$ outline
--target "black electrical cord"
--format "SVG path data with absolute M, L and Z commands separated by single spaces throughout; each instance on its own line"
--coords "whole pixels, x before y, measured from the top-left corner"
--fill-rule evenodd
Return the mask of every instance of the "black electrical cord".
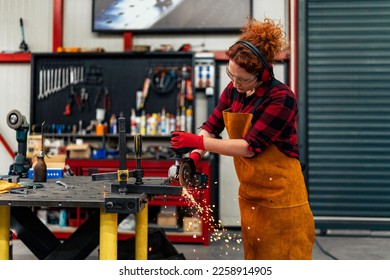
M 315 239 L 315 243 L 322 253 L 326 255 L 332 259 L 334 260 L 338 260 L 338 258 L 337 258 L 325 250 L 320 244 L 317 239 Z

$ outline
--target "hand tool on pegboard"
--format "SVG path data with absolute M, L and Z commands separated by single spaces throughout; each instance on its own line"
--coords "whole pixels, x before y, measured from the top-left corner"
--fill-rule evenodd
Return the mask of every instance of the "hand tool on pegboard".
M 188 101 L 192 101 L 193 99 L 192 82 L 191 77 L 190 77 L 186 79 L 186 98 Z
M 111 108 L 111 98 L 110 93 L 108 89 L 109 88 L 105 86 L 103 87 L 99 87 L 95 88 L 96 90 L 96 95 L 94 101 L 94 107 L 97 108 L 101 108 L 101 105 L 102 103 L 103 109 L 108 110 Z
M 106 111 L 107 110 L 111 109 L 111 98 L 110 91 L 109 93 L 108 87 L 105 86 L 104 89 L 104 94 L 103 107 Z
M 68 116 L 72 114 L 72 109 L 73 103 L 76 95 L 76 91 L 75 93 L 74 88 L 72 84 L 70 90 L 70 91 L 67 98 L 67 102 L 65 106 L 65 110 L 63 114 L 66 116 Z
M 89 94 L 86 88 L 82 87 L 80 92 L 81 104 L 81 110 L 87 110 L 89 113 L 91 110 L 89 100 Z
M 38 100 L 43 99 L 44 97 L 44 89 L 45 91 L 44 84 L 44 70 L 40 69 L 39 72 L 39 79 L 38 84 L 39 82 L 38 89 L 39 87 L 38 92 L 38 97 L 37 95 Z
M 83 109 L 82 106 L 81 93 L 79 93 L 75 92 L 74 97 L 74 99 L 80 111 L 84 110 Z
M 163 67 L 154 67 L 154 69 L 153 73 L 151 77 L 150 87 L 152 88 L 153 92 L 156 92 L 164 95 L 169 94 L 174 91 L 177 81 L 176 67 L 169 66 L 165 66 Z
M 181 77 L 179 85 L 178 84 L 179 89 L 178 96 L 179 102 L 178 104 L 180 107 L 181 108 L 185 107 L 185 97 L 186 85 L 186 81 L 185 77 L 187 76 L 187 67 L 185 66 L 183 66 L 181 72 Z
M 142 93 L 140 102 L 138 110 L 140 110 L 144 109 L 146 100 L 148 96 L 150 86 L 151 82 L 151 75 L 153 74 L 153 70 L 154 69 L 150 68 L 146 77 L 145 78 L 143 85 Z

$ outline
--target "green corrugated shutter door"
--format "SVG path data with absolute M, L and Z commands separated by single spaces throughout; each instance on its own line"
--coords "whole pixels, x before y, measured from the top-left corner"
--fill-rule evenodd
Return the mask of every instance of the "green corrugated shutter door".
M 368 222 L 362 226 L 370 229 L 370 218 L 390 218 L 390 1 L 359 1 L 307 0 L 307 86 L 306 90 L 307 104 L 307 180 L 310 193 L 310 199 L 314 215 L 318 218 L 325 217 L 343 217 L 342 222 L 347 223 L 361 217 Z

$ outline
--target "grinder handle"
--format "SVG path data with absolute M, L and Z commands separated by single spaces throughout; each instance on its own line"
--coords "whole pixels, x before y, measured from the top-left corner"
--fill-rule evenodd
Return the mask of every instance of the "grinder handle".
M 124 170 L 127 168 L 126 161 L 126 133 L 125 118 L 123 117 L 119 117 L 118 120 L 119 143 L 119 159 L 120 167 L 119 165 L 120 170 Z
M 136 133 L 134 137 L 134 146 L 136 159 L 140 159 L 142 154 L 142 142 L 141 135 L 140 133 Z
M 142 138 L 140 133 L 136 133 L 134 137 L 134 147 L 135 153 L 136 165 L 136 169 L 141 169 L 140 162 L 142 154 Z

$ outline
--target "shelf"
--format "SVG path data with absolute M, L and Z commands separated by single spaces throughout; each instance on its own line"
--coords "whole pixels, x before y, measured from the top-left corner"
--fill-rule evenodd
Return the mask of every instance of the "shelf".
M 31 53 L 0 53 L 0 63 L 29 63 L 31 60 Z
M 60 133 L 62 134 L 54 133 L 44 133 L 43 136 L 47 138 L 79 138 L 100 139 L 104 137 L 109 138 L 117 138 L 120 136 L 117 134 L 108 134 L 102 135 L 92 134 L 88 134 L 68 133 Z M 168 135 L 142 135 L 143 140 L 144 139 L 157 139 L 155 140 L 162 139 L 168 139 L 172 136 Z M 135 136 L 131 134 L 126 134 L 126 138 L 132 138 Z

